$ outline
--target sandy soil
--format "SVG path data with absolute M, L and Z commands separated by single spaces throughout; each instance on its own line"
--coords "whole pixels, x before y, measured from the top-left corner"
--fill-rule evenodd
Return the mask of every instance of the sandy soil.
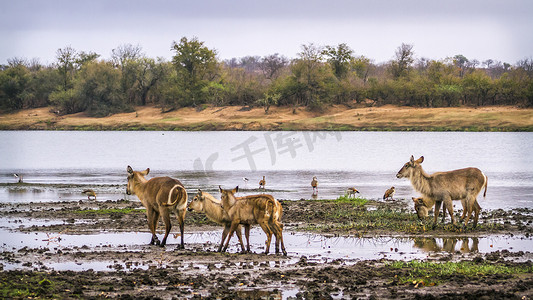
M 321 112 L 313 112 L 298 108 L 294 114 L 292 107 L 272 107 L 267 115 L 262 108 L 232 107 L 209 107 L 200 111 L 193 108 L 184 108 L 163 114 L 158 107 L 137 107 L 135 112 L 118 114 L 103 118 L 89 118 L 83 113 L 61 116 L 56 115 L 47 108 L 30 109 L 17 112 L 0 114 L 0 129 L 51 129 L 122 130 L 426 130 L 517 131 L 533 131 L 533 109 L 524 109 L 506 106 L 498 106 L 478 108 L 465 107 L 453 108 L 416 108 L 392 106 L 351 108 L 343 105 L 335 105 Z
M 20 249 L 2 251 L 0 260 L 3 264 L 20 263 L 27 269 L 0 271 L 0 288 L 4 297 L 26 298 L 56 298 L 185 299 L 189 298 L 228 299 L 274 299 L 285 298 L 308 299 L 356 298 L 371 299 L 451 299 L 455 298 L 468 299 L 530 299 L 533 294 L 533 273 L 514 274 L 442 275 L 412 282 L 399 281 L 413 271 L 409 268 L 393 268 L 388 260 L 365 260 L 354 263 L 339 259 L 317 264 L 304 256 L 294 257 L 277 255 L 225 253 L 214 252 L 215 245 L 208 243 L 187 243 L 185 250 L 175 250 L 175 244 L 166 248 L 144 245 L 132 248 L 124 247 L 91 247 L 84 245 L 73 247 L 60 247 L 52 243 L 46 248 L 24 247 Z M 35 226 L 20 226 L 18 230 L 24 232 L 48 232 L 56 234 L 50 239 L 61 237 L 57 233 L 67 231 L 71 234 L 97 233 L 103 231 L 146 231 L 146 218 L 142 212 L 87 213 L 79 214 L 83 210 L 131 209 L 140 208 L 140 202 L 123 200 L 113 201 L 86 201 L 68 202 L 16 204 L 4 203 L 0 205 L 0 216 L 12 220 L 47 220 L 50 224 Z M 330 207 L 319 201 L 284 201 L 284 219 L 292 222 L 285 222 L 285 234 L 310 224 L 324 222 L 323 216 Z M 529 210 L 524 213 L 498 211 L 484 218 L 492 220 L 497 218 L 518 220 L 526 226 L 515 226 L 509 223 L 500 232 L 529 235 L 531 233 L 533 216 Z M 470 260 L 474 263 L 482 263 L 531 267 L 531 261 L 513 262 L 505 259 L 511 256 L 523 256 L 527 254 L 505 251 L 496 251 L 491 253 L 479 254 Z M 55 261 L 72 262 L 80 264 L 97 261 L 109 261 L 110 271 L 55 271 L 44 265 Z M 216 226 L 200 214 L 189 212 L 186 219 L 187 231 L 203 230 Z M 405 233 L 376 231 L 369 230 L 366 235 L 405 235 Z M 437 261 L 457 260 L 459 256 L 452 254 L 433 258 Z M 486 231 L 473 229 L 468 235 L 484 235 Z M 445 234 L 441 229 L 424 234 L 438 236 Z M 382 206 L 397 207 L 397 203 L 381 203 Z M 341 218 L 330 222 L 345 222 Z M 12 291 L 20 291 L 18 297 Z M 351 232 L 337 232 L 344 235 Z

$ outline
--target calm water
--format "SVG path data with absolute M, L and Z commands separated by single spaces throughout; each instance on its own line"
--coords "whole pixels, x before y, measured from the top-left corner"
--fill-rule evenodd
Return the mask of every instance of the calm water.
M 312 192 L 309 181 L 316 175 L 319 181 L 319 199 L 338 197 L 349 187 L 356 187 L 365 198 L 380 199 L 387 188 L 396 186 L 396 198 L 409 199 L 416 194 L 407 179 L 396 179 L 395 174 L 411 155 L 426 157 L 422 167 L 429 173 L 471 166 L 480 168 L 489 178 L 487 198 L 480 200 L 481 207 L 489 209 L 523 207 L 533 207 L 533 133 L 400 132 L 150 132 L 0 131 L 0 183 L 17 182 L 12 173 L 24 174 L 24 182 L 40 184 L 23 188 L 0 186 L 0 201 L 28 202 L 35 201 L 80 200 L 85 196 L 79 194 L 78 188 L 92 187 L 100 194 L 99 199 L 119 199 L 124 197 L 126 166 L 130 165 L 135 169 L 151 168 L 150 176 L 170 176 L 180 179 L 191 193 L 200 188 L 216 193 L 219 184 L 228 188 L 238 185 L 246 193 L 252 193 L 261 177 L 265 175 L 269 192 L 279 199 L 310 199 Z

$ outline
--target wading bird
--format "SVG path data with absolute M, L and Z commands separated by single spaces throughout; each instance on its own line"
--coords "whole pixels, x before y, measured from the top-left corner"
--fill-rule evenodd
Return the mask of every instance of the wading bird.
M 391 188 L 387 189 L 383 197 L 383 200 L 388 200 L 389 197 L 391 199 L 389 200 L 394 200 L 393 197 L 393 196 L 395 192 L 395 188 L 393 185 Z
M 91 199 L 90 197 L 94 197 L 94 200 L 96 200 L 96 195 L 95 191 L 91 189 L 87 189 L 82 192 L 82 194 L 85 194 L 88 198 L 88 200 L 92 200 Z
M 353 187 L 349 188 L 348 187 L 347 194 L 348 192 L 348 197 L 349 197 L 353 196 L 355 199 L 355 194 L 360 192 L 355 188 Z
M 266 182 L 265 177 L 264 175 L 262 179 L 262 180 L 259 181 L 259 189 L 265 189 Z
M 18 183 L 23 183 L 23 176 L 15 173 L 15 174 L 12 175 L 16 178 L 18 178 Z
M 311 185 L 313 189 L 313 195 L 317 195 L 318 193 L 318 181 L 316 176 L 314 176 L 311 182 Z

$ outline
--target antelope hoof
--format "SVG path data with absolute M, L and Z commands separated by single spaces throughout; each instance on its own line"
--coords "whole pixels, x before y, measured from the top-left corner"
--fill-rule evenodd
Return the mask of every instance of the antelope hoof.
M 287 252 L 284 248 L 282 251 L 284 256 L 287 256 Z

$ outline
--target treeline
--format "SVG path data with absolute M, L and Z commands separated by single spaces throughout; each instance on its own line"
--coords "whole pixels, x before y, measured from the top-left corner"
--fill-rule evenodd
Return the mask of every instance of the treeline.
M 392 61 L 377 64 L 365 56 L 358 56 L 345 44 L 321 47 L 313 44 L 303 45 L 297 58 L 291 59 L 275 54 L 262 57 L 252 56 L 221 61 L 217 58 L 216 51 L 207 47 L 196 38 L 183 38 L 171 46 L 174 53 L 171 62 L 147 57 L 140 46 L 126 44 L 113 49 L 110 60 L 100 59 L 100 54 L 78 51 L 70 47 L 58 49 L 55 63 L 45 66 L 34 60 L 15 58 L 8 60 L 8 65 L 0 65 L 0 109 L 9 110 L 50 106 L 58 114 L 86 112 L 91 116 L 100 117 L 115 113 L 132 111 L 136 105 L 158 105 L 164 111 L 190 106 L 201 109 L 207 104 L 218 106 L 232 105 L 261 106 L 267 111 L 272 105 L 286 105 L 319 109 L 332 104 L 368 103 L 374 105 L 392 104 L 425 107 L 504 105 L 533 106 L 533 59 L 524 59 L 513 65 L 490 59 L 482 62 L 459 55 L 440 60 L 415 59 L 413 45 L 403 44 L 398 47 Z

